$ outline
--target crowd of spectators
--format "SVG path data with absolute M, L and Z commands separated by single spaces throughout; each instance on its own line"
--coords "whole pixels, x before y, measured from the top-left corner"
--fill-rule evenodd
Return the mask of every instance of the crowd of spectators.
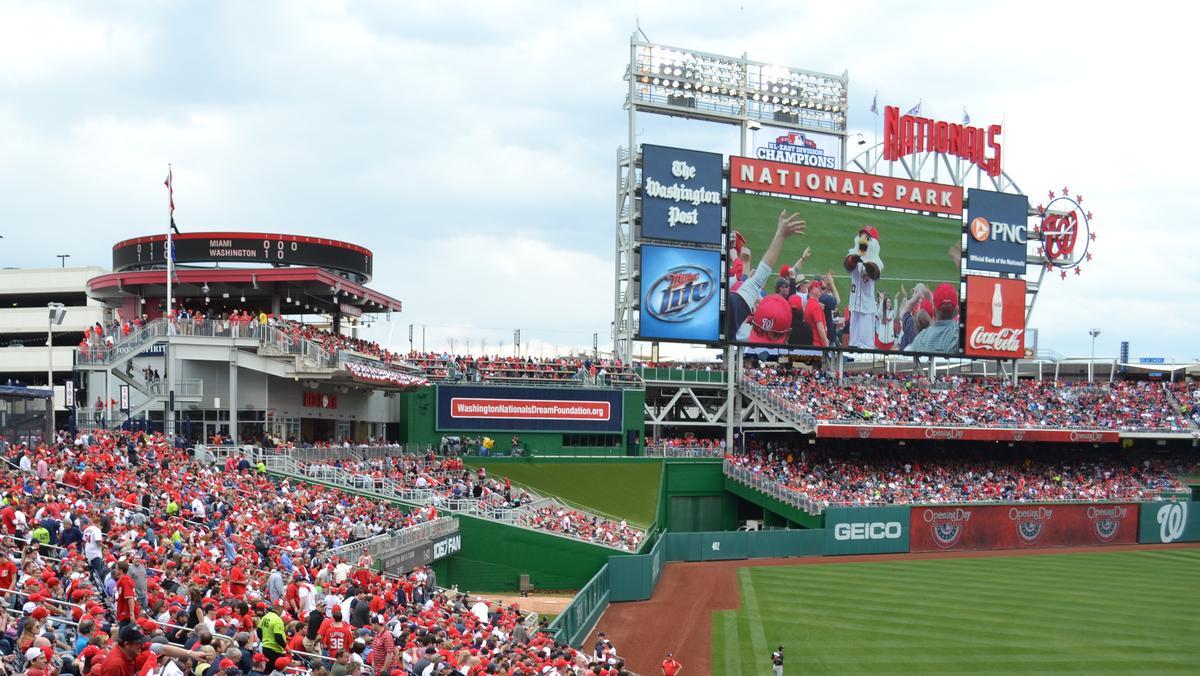
M 454 355 L 447 353 L 413 352 L 408 355 L 408 360 L 424 370 L 429 380 L 493 383 L 519 382 L 538 383 L 589 383 L 619 386 L 636 384 L 638 379 L 631 369 L 619 360 L 595 359 L 588 357 L 558 357 L 550 358 Z
M 1171 383 L 1170 388 L 1183 414 L 1191 423 L 1194 429 L 1200 429 L 1200 385 L 1194 382 Z
M 246 460 L 234 457 L 223 463 L 206 465 L 175 449 L 162 436 L 100 433 L 59 436 L 55 443 L 31 448 L 0 441 L 0 533 L 9 556 L 0 558 L 0 673 L 39 676 L 70 674 L 181 676 L 282 676 L 287 673 L 344 674 L 561 674 L 627 674 L 617 658 L 598 662 L 530 629 L 520 608 L 438 590 L 432 569 L 421 568 L 401 577 L 371 572 L 369 555 L 350 562 L 325 554 L 333 546 L 437 516 L 433 507 L 406 512 L 333 489 L 271 479 Z
M 1006 379 L 957 376 L 949 376 L 932 381 L 918 374 L 856 374 L 839 383 L 835 375 L 818 369 L 748 368 L 745 377 L 769 389 L 798 412 L 812 415 L 819 421 L 903 425 L 931 425 L 1042 428 L 1078 428 L 1124 430 L 1184 431 L 1188 426 L 1172 405 L 1170 396 L 1162 383 L 1129 381 L 1095 383 L 1021 379 L 1015 387 Z
M 726 457 L 733 465 L 773 480 L 796 491 L 823 508 L 831 505 L 916 504 L 973 502 L 1092 501 L 1142 501 L 1158 499 L 1161 493 L 1184 489 L 1173 473 L 1182 467 L 1158 457 L 1097 456 L 1048 459 L 994 457 L 994 452 L 979 456 L 921 457 L 911 452 L 867 454 L 853 456 L 758 445 L 744 453 Z
M 432 492 L 431 505 L 464 508 L 468 499 L 473 508 L 484 514 L 493 512 L 505 516 L 511 516 L 520 525 L 629 551 L 637 551 L 646 536 L 645 532 L 631 526 L 625 521 L 611 519 L 573 509 L 550 499 L 548 504 L 535 503 L 534 497 L 522 489 L 514 489 L 509 477 L 489 477 L 486 467 L 468 468 L 459 457 L 438 457 L 431 453 L 424 456 L 405 455 L 364 459 L 349 458 L 307 463 L 303 471 L 314 477 L 329 468 L 344 470 L 352 474 L 356 487 L 379 489 L 388 485 L 400 490 L 408 489 Z

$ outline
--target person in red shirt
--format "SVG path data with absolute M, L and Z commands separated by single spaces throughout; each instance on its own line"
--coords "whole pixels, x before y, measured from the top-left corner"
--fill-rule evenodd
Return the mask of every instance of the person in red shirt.
M 167 644 L 160 644 L 153 647 L 153 652 L 143 649 L 148 641 L 141 629 L 135 624 L 129 624 L 120 629 L 116 643 L 108 652 L 105 658 L 98 666 L 94 667 L 91 673 L 100 676 L 135 676 L 156 654 L 197 660 L 206 657 L 205 653 L 186 650 L 178 646 Z
M 673 657 L 672 653 L 668 652 L 661 666 L 663 676 L 675 676 L 682 672 L 682 664 Z
M 122 560 L 117 563 L 118 572 L 117 589 L 117 621 L 122 626 L 128 623 L 137 621 L 139 613 L 134 581 L 128 573 L 129 565 L 127 561 Z
M 18 573 L 18 569 L 10 557 L 5 555 L 0 557 L 0 590 L 12 590 Z M 0 596 L 7 596 L 9 592 L 0 591 Z
M 10 535 L 16 535 L 16 511 L 13 505 L 17 504 L 15 496 L 11 504 L 4 506 L 0 511 L 0 523 L 2 523 L 4 531 Z
M 829 347 L 828 330 L 825 319 L 824 308 L 819 299 L 822 287 L 820 281 L 814 281 L 810 287 L 808 298 L 804 308 L 804 321 L 809 325 L 812 335 L 813 345 L 817 347 Z
M 245 572 L 242 558 L 239 554 L 235 559 L 229 575 L 229 592 L 235 599 L 244 599 L 247 588 L 247 576 Z
M 354 638 L 353 628 L 342 621 L 341 610 L 340 606 L 335 606 L 333 620 L 325 630 L 321 640 L 328 656 L 335 656 L 349 649 L 353 642 Z

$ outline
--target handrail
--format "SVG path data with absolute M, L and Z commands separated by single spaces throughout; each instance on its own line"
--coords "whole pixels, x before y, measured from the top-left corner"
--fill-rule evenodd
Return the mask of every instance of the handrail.
M 602 541 L 576 537 L 571 534 L 528 526 L 541 516 L 525 505 L 514 507 L 495 504 L 483 499 L 447 497 L 432 489 L 416 489 L 398 486 L 394 480 L 359 474 L 335 467 L 305 465 L 290 455 L 264 452 L 264 461 L 268 470 L 301 480 L 316 481 L 402 503 L 433 506 L 437 509 L 468 514 L 566 538 L 628 552 L 624 547 Z M 644 541 L 646 535 L 639 529 L 635 529 L 643 533 L 640 540 Z
M 809 498 L 801 489 L 790 486 L 773 478 L 736 465 L 727 459 L 722 465 L 725 476 L 787 504 L 803 509 L 809 514 L 818 515 L 830 507 L 856 507 L 901 505 L 906 506 L 985 505 L 994 504 L 1005 505 L 1028 504 L 1093 504 L 1116 501 L 1146 503 L 1160 502 L 1168 500 L 1161 489 L 1141 491 L 1155 496 L 1149 499 L 1134 497 L 1116 497 L 1093 500 L 1076 499 L 1060 500 L 1013 500 L 985 499 L 968 501 L 954 500 L 943 502 L 917 501 L 901 501 L 891 502 L 879 500 L 844 501 L 832 501 Z

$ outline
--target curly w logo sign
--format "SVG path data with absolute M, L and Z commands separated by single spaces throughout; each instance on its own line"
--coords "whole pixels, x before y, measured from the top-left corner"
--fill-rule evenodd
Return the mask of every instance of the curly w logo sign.
M 1170 502 L 1158 504 L 1148 503 L 1142 505 L 1141 510 L 1139 543 L 1167 543 L 1200 541 L 1200 520 L 1195 517 L 1195 510 L 1189 502 Z

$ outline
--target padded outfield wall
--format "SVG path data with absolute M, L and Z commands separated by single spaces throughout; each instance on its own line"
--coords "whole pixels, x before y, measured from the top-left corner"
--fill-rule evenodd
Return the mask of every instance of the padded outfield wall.
M 493 386 L 474 384 L 438 384 L 411 392 L 398 394 L 398 422 L 396 430 L 399 443 L 438 446 L 443 436 L 490 437 L 496 441 L 496 451 L 508 453 L 513 435 L 519 436 L 522 444 L 538 455 L 562 454 L 624 456 L 642 454 L 644 443 L 644 390 L 558 387 Z M 518 412 L 488 412 L 488 405 L 538 403 L 548 408 L 560 405 L 560 411 L 537 414 Z

